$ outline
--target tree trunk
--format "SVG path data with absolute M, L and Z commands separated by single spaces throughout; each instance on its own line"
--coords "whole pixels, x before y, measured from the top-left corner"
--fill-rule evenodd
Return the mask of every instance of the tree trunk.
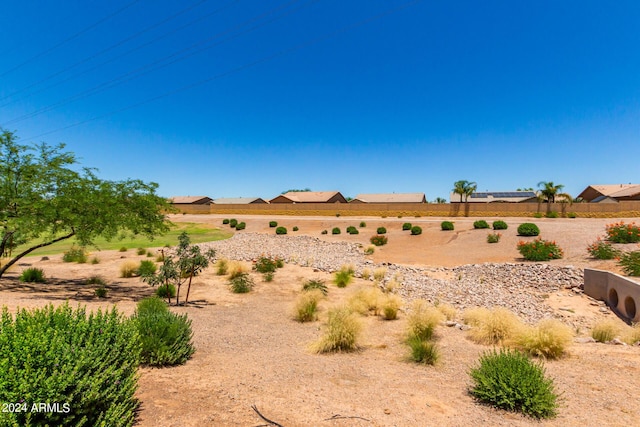
M 0 268 L 0 279 L 4 273 L 14 264 L 20 259 L 33 251 L 42 247 L 45 247 L 57 242 L 73 237 L 75 235 L 75 231 L 73 231 L 66 235 L 52 240 L 48 242 L 45 242 L 30 248 L 17 255 L 13 258 L 7 263 Z
M 194 272 L 194 267 L 192 267 L 191 272 L 189 279 L 188 285 L 187 292 L 185 299 L 185 305 L 189 304 L 188 303 L 188 301 L 192 279 Z

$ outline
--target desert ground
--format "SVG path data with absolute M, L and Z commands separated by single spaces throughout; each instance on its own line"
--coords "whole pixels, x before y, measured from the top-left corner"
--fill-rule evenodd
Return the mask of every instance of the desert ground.
M 640 416 L 640 346 L 574 342 L 563 359 L 543 363 L 562 397 L 558 417 L 541 422 L 518 414 L 493 409 L 477 402 L 468 394 L 469 372 L 483 352 L 492 348 L 472 343 L 463 330 L 442 325 L 436 330 L 442 357 L 436 366 L 418 365 L 407 360 L 407 346 L 402 342 L 406 325 L 402 310 L 397 321 L 385 321 L 375 315 L 361 318 L 365 325 L 361 348 L 358 352 L 318 355 L 309 351 L 309 345 L 320 336 L 327 309 L 343 302 L 356 290 L 373 284 L 361 278 L 342 290 L 331 284 L 331 274 L 287 262 L 271 282 L 264 282 L 259 274 L 253 272 L 256 288 L 249 294 L 231 294 L 224 276 L 217 276 L 212 266 L 196 279 L 192 289 L 189 306 L 171 308 L 178 313 L 187 313 L 192 321 L 196 353 L 185 365 L 168 368 L 141 368 L 138 395 L 141 404 L 137 426 L 251 426 L 268 425 L 252 408 L 253 404 L 267 418 L 283 426 L 613 426 L 636 425 Z M 473 218 L 454 218 L 455 232 L 440 232 L 441 218 L 269 217 L 236 215 L 248 225 L 242 233 L 275 233 L 267 224 L 272 219 L 289 229 L 289 235 L 307 235 L 328 241 L 350 241 L 367 246 L 378 225 L 387 227 L 389 242 L 370 256 L 371 262 L 434 267 L 448 267 L 480 263 L 524 263 L 516 248 L 518 223 L 533 222 L 540 226 L 542 238 L 556 241 L 564 251 L 564 259 L 551 261 L 551 265 L 597 268 L 621 272 L 614 261 L 590 260 L 585 247 L 603 233 L 611 219 L 562 219 L 503 218 L 509 225 L 498 244 L 486 244 L 487 230 L 473 230 Z M 99 265 L 62 263 L 61 255 L 26 257 L 0 281 L 0 304 L 12 310 L 68 301 L 94 309 L 115 305 L 126 314 L 132 314 L 139 299 L 153 293 L 153 289 L 138 278 L 119 278 L 119 266 L 123 261 L 148 259 L 133 252 L 101 251 Z M 582 293 L 560 288 L 543 299 L 557 317 L 574 326 L 573 318 L 582 320 L 575 337 L 589 337 L 589 325 L 606 318 L 618 319 L 612 312 Z M 328 299 L 322 303 L 318 322 L 300 323 L 293 320 L 290 311 L 303 282 L 310 278 L 324 279 L 330 288 Z M 27 265 L 42 268 L 50 281 L 46 284 L 22 284 L 16 278 Z M 100 300 L 83 280 L 95 274 L 108 279 L 108 298 Z M 173 215 L 174 222 L 205 222 L 222 226 L 222 215 Z M 422 226 L 423 234 L 415 237 L 401 231 L 403 221 Z M 353 237 L 343 232 L 347 225 L 356 225 L 365 220 L 368 226 Z M 332 227 L 341 227 L 343 234 L 330 235 Z

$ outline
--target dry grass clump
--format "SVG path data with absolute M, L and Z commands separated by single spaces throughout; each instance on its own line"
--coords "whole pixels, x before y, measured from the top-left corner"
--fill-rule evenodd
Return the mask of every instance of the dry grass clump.
M 633 345 L 639 342 L 640 342 L 640 323 L 636 323 L 632 327 L 627 329 L 623 336 L 623 341 L 630 345 Z
M 480 308 L 465 311 L 463 318 L 465 322 L 472 326 L 469 332 L 469 337 L 475 342 L 480 344 L 495 345 L 507 343 L 514 339 L 518 333 L 522 330 L 523 325 L 519 319 L 512 313 L 508 310 L 503 308 L 496 308 L 491 310 Z
M 607 320 L 600 321 L 595 324 L 591 332 L 592 338 L 598 342 L 604 343 L 612 340 L 621 333 L 621 329 L 619 323 L 614 320 L 610 319 L 605 319 Z
M 374 281 L 379 282 L 381 282 L 384 278 L 387 272 L 387 269 L 382 267 L 378 268 L 376 268 L 373 273 Z
M 364 268 L 361 273 L 361 278 L 365 280 L 369 280 L 371 278 L 371 274 L 372 274 L 370 269 L 366 268 Z
M 218 259 L 215 265 L 216 273 L 216 275 L 221 276 L 225 276 L 228 272 L 229 264 L 228 260 L 224 258 L 219 258 L 221 259 Z
M 444 317 L 440 311 L 423 300 L 415 300 L 412 304 L 410 312 L 407 317 L 408 337 L 416 337 L 424 341 L 431 340 L 436 327 L 443 319 Z
M 358 342 L 362 329 L 362 325 L 357 315 L 345 306 L 341 306 L 328 310 L 328 317 L 323 336 L 311 346 L 311 350 L 317 353 L 338 352 L 344 351 L 346 352 L 358 349 Z
M 389 281 L 383 286 L 383 291 L 386 293 L 391 293 L 395 291 L 400 285 L 395 279 L 393 279 Z
M 122 278 L 129 278 L 134 277 L 138 269 L 139 265 L 134 261 L 125 261 L 124 263 L 120 265 L 120 273 Z
M 546 319 L 541 321 L 534 327 L 526 327 L 522 328 L 515 339 L 515 345 L 521 350 L 533 356 L 542 357 L 548 359 L 556 359 L 564 355 L 568 346 L 572 342 L 573 334 L 571 328 L 559 321 L 554 319 Z
M 385 296 L 379 288 L 375 287 L 368 287 L 356 291 L 349 299 L 348 305 L 353 311 L 363 315 L 379 315 Z
M 293 314 L 296 321 L 303 322 L 310 322 L 317 319 L 317 315 L 318 303 L 324 296 L 323 292 L 319 289 L 310 289 L 312 290 L 305 291 L 300 294 L 296 300 Z
M 398 295 L 392 294 L 387 294 L 383 300 L 382 305 L 382 317 L 386 320 L 393 320 L 397 319 L 397 315 L 400 308 L 402 304 L 402 300 Z
M 237 277 L 243 276 L 246 273 L 248 273 L 249 269 L 243 264 L 239 262 L 231 262 L 233 263 L 229 263 L 228 268 L 229 279 L 232 280 Z
M 451 321 L 455 320 L 457 316 L 457 312 L 456 308 L 449 304 L 442 304 L 442 303 L 437 305 L 437 309 L 445 316 L 446 320 Z

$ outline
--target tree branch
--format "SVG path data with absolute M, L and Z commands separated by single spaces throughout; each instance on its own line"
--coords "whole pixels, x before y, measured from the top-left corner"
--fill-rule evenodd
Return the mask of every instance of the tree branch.
M 272 425 L 278 427 L 283 427 L 282 425 L 274 421 L 268 419 L 260 413 L 255 404 L 250 407 L 256 412 L 259 417 L 270 425 Z
M 10 268 L 14 264 L 21 258 L 27 255 L 33 251 L 40 248 L 51 245 L 51 244 L 73 237 L 75 234 L 75 230 L 68 234 L 52 240 L 48 242 L 41 243 L 30 248 L 17 255 L 13 258 L 6 264 L 0 268 L 0 279 L 9 267 Z

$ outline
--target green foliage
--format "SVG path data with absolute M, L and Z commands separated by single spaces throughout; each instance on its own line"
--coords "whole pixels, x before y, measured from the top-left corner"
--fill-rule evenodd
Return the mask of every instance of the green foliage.
M 494 351 L 485 353 L 480 357 L 479 365 L 471 370 L 470 374 L 473 384 L 470 393 L 479 400 L 495 407 L 512 411 L 518 411 L 535 418 L 550 418 L 556 416 L 558 405 L 558 395 L 556 394 L 553 379 L 546 378 L 544 368 L 541 364 L 532 362 L 522 353 L 503 349 L 498 352 Z
M 554 211 L 550 211 L 545 214 L 546 219 L 547 218 L 558 218 L 559 216 L 558 212 Z
M 142 260 L 136 272 L 137 276 L 147 276 L 152 275 L 157 271 L 157 267 L 155 263 L 153 261 L 147 260 Z
M 454 230 L 454 225 L 452 222 L 448 221 L 443 221 L 441 224 L 441 230 L 446 231 L 450 231 Z
M 328 232 L 326 229 L 322 231 L 321 234 L 324 235 L 328 234 Z
M 193 333 L 191 327 L 191 323 L 186 314 L 180 315 L 171 312 L 160 298 L 156 297 L 142 299 L 138 304 L 136 311 L 132 319 L 138 330 L 142 345 L 141 362 L 151 366 L 165 366 L 182 364 L 186 362 L 195 351 L 192 341 Z
M 45 283 L 46 281 L 43 269 L 35 268 L 28 268 L 23 271 L 19 277 L 20 282 L 33 283 Z
M 125 252 L 129 249 L 125 246 L 123 246 L 119 248 L 119 252 Z
M 279 268 L 283 268 L 284 266 L 284 260 L 282 258 L 276 257 L 275 259 L 276 267 Z
M 328 289 L 324 281 L 323 281 L 319 279 L 313 279 L 306 281 L 303 285 L 303 291 L 309 291 L 317 289 L 318 290 L 322 292 L 322 294 L 326 296 L 328 293 Z
M 422 228 L 419 226 L 412 226 L 411 229 L 411 235 L 418 235 L 422 234 Z
M 140 342 L 135 325 L 120 315 L 116 308 L 103 312 L 99 310 L 88 315 L 83 307 L 73 310 L 66 303 L 55 308 L 51 304 L 43 308 L 31 310 L 20 310 L 13 318 L 5 307 L 2 312 L 0 334 L 0 402 L 27 403 L 27 411 L 9 412 L 0 412 L 0 426 L 133 426 L 138 403 L 134 396 L 137 388 L 137 370 L 140 359 Z M 68 413 L 30 411 L 30 405 L 37 402 L 60 402 L 60 410 L 69 407 Z
M 144 248 L 137 248 L 137 252 L 136 250 L 137 255 L 145 255 L 146 253 L 146 249 Z
M 538 226 L 532 223 L 524 223 L 519 225 L 518 230 L 517 228 L 518 235 L 523 236 L 538 236 L 540 233 Z
M 273 228 L 277 227 L 278 223 L 275 221 L 270 221 L 269 223 L 269 227 Z
M 606 229 L 607 239 L 612 242 L 617 243 L 636 243 L 640 242 L 640 227 L 633 222 L 626 224 L 622 221 L 615 223 L 606 225 Z
M 375 235 L 370 238 L 370 241 L 373 245 L 378 246 L 382 246 L 388 243 L 388 239 L 386 236 L 382 235 Z
M 85 263 L 87 259 L 86 251 L 82 248 L 77 248 L 73 246 L 67 251 L 63 253 L 63 257 L 62 258 L 63 262 L 70 262 Z
M 106 286 L 106 281 L 100 276 L 95 275 L 90 277 L 85 281 L 85 284 L 90 285 L 99 285 L 102 287 Z
M 359 234 L 359 232 L 355 226 L 348 226 L 346 230 L 347 233 L 350 234 Z
M 275 272 L 277 267 L 275 259 L 271 257 L 261 256 L 256 262 L 253 267 L 253 269 L 260 273 Z
M 497 243 L 499 242 L 502 235 L 500 234 L 502 233 L 491 233 L 487 235 L 487 242 L 490 243 Z
M 341 232 L 340 228 L 336 227 L 335 226 L 332 230 L 332 234 L 335 235 L 341 234 Z
M 106 298 L 108 293 L 108 289 L 105 289 L 107 288 L 101 286 L 101 287 L 96 288 L 94 292 L 97 297 L 100 298 Z
M 229 224 L 229 225 L 231 228 L 235 228 L 237 226 L 238 222 L 236 219 L 230 219 Z
M 94 265 L 97 264 L 101 263 L 100 262 L 99 258 L 96 256 L 95 256 L 91 258 L 90 263 Z
M 387 231 L 385 227 L 378 227 L 376 232 L 380 235 L 381 234 L 386 234 Z
M 244 222 L 240 222 L 236 224 L 235 228 L 238 232 L 240 230 L 244 230 L 246 227 L 246 223 Z
M 365 228 L 366 226 L 366 222 L 362 221 L 361 223 L 360 221 L 359 227 L 361 228 Z
M 555 259 L 559 259 L 563 257 L 563 251 L 554 241 L 552 242 L 538 238 L 532 242 L 526 242 L 520 241 L 517 246 L 518 250 L 525 259 L 531 261 L 543 261 Z
M 634 251 L 621 254 L 620 257 L 619 263 L 626 275 L 631 276 L 640 276 L 640 251 Z
M 568 212 L 567 215 L 568 218 L 575 219 L 577 216 L 578 215 L 574 212 Z
M 225 259 L 219 259 L 216 263 L 216 274 L 220 276 L 226 275 L 228 271 L 228 261 Z
M 602 260 L 614 259 L 620 255 L 620 251 L 614 248 L 610 243 L 603 241 L 599 238 L 587 247 L 588 253 L 594 258 Z
M 460 195 L 460 202 L 462 202 L 464 197 L 464 201 L 467 202 L 469 196 L 475 192 L 477 188 L 477 184 L 475 182 L 471 182 L 466 180 L 459 180 L 454 183 L 453 193 Z
M 410 230 L 412 228 L 412 224 L 407 222 L 402 225 L 402 230 L 405 231 Z
M 263 274 L 263 280 L 266 282 L 272 282 L 274 278 L 274 273 L 272 272 L 268 272 Z
M 473 225 L 474 229 L 488 229 L 489 227 L 489 225 L 486 220 L 477 220 L 479 221 L 474 221 Z
M 541 212 L 537 212 L 533 214 L 533 217 L 538 219 L 543 217 L 544 216 Z
M 299 230 L 300 229 L 296 226 L 295 225 L 292 229 L 294 232 Z
M 412 336 L 406 341 L 410 348 L 410 356 L 413 361 L 417 363 L 421 363 L 434 366 L 439 359 L 440 355 L 437 345 L 434 341 L 423 340 L 416 336 Z
M 176 289 L 174 285 L 170 283 L 167 284 L 158 286 L 155 293 L 159 298 L 165 298 L 169 299 L 172 298 L 176 296 Z
M 496 220 L 498 221 L 494 221 L 492 225 L 494 230 L 506 230 L 508 227 L 507 223 L 505 221 L 501 220 Z
M 229 284 L 233 293 L 247 293 L 251 291 L 255 285 L 252 279 L 247 272 L 242 272 L 235 275 L 229 280 Z
M 276 228 L 276 234 L 279 235 L 283 235 L 287 234 L 287 229 L 284 227 L 281 226 Z
M 229 224 L 230 220 L 228 219 L 223 219 L 222 224 L 225 225 Z
M 350 284 L 352 282 L 353 278 L 353 273 L 348 270 L 342 269 L 334 273 L 334 280 L 333 280 L 337 287 L 343 288 Z

